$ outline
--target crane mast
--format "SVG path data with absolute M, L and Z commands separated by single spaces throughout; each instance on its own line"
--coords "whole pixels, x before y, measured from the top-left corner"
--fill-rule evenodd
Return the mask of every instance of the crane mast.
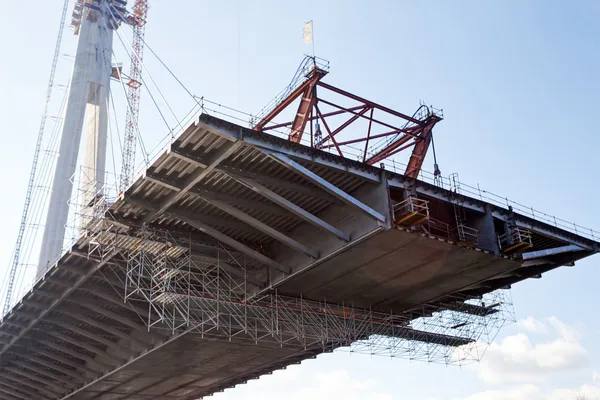
M 144 40 L 146 20 L 149 7 L 148 0 L 135 0 L 132 12 L 132 17 L 133 38 L 132 45 L 131 64 L 129 76 L 127 97 L 128 105 L 127 109 L 123 151 L 122 156 L 122 166 L 119 185 L 120 192 L 124 192 L 131 183 L 133 177 L 135 166 L 136 138 L 136 133 L 139 116 L 140 90 L 142 85 L 141 79 L 142 73 L 142 62 L 144 46 Z

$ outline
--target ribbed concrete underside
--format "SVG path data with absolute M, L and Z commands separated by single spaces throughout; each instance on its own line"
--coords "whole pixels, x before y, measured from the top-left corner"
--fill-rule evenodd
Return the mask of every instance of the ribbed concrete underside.
M 516 261 L 506 258 L 493 256 L 484 252 L 455 245 L 448 242 L 416 233 L 410 233 L 400 229 L 392 229 L 378 234 L 282 285 L 280 289 L 282 293 L 318 300 L 326 299 L 335 303 L 347 302 L 357 307 L 371 308 L 378 311 L 385 312 L 391 310 L 406 310 L 461 290 L 469 286 L 515 269 L 521 264 Z
M 179 400 L 200 398 L 269 372 L 300 361 L 319 353 L 321 351 L 299 351 L 293 348 L 282 348 L 275 345 L 270 346 L 203 339 L 196 334 L 188 334 L 166 345 L 159 350 L 128 366 L 76 395 L 73 399 L 98 400 L 127 399 L 134 400 L 167 399 Z

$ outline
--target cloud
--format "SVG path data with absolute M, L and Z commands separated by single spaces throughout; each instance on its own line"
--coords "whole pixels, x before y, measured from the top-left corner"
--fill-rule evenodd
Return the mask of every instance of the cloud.
M 592 379 L 593 383 L 587 383 L 577 388 L 557 388 L 547 391 L 543 391 L 539 386 L 531 384 L 526 384 L 502 390 L 491 390 L 478 392 L 461 400 L 573 400 L 586 399 L 593 400 L 600 399 L 600 387 L 597 381 L 599 374 L 594 372 Z
M 462 400 L 546 400 L 542 391 L 537 385 L 528 384 L 517 387 L 504 390 L 492 390 L 484 391 L 468 396 Z
M 548 330 L 546 325 L 540 321 L 530 316 L 525 319 L 518 321 L 517 324 L 520 330 L 528 333 L 539 334 L 547 334 Z
M 581 333 L 554 317 L 540 321 L 530 317 L 518 323 L 521 332 L 504 338 L 500 341 L 491 345 L 482 361 L 476 367 L 479 376 L 484 382 L 496 384 L 507 382 L 514 382 L 535 383 L 547 378 L 549 373 L 563 372 L 576 370 L 586 367 L 589 362 L 588 354 L 579 341 Z M 533 341 L 528 333 L 543 334 L 545 340 L 541 342 Z

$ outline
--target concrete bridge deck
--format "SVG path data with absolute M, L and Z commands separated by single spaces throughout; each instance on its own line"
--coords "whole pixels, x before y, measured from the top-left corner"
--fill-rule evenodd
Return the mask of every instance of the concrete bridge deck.
M 221 328 L 200 336 L 190 324 L 167 328 L 166 321 L 147 327 L 160 312 L 140 296 L 126 297 L 131 285 L 131 255 L 143 248 L 149 254 L 165 254 L 174 260 L 184 252 L 170 240 L 160 241 L 143 235 L 147 228 L 169 232 L 169 238 L 182 238 L 189 244 L 185 253 L 199 265 L 220 268 L 230 280 L 244 282 L 230 291 L 250 300 L 276 295 L 308 301 L 350 305 L 360 309 L 406 316 L 406 321 L 396 324 L 393 329 L 408 329 L 410 321 L 443 310 L 457 309 L 471 299 L 573 262 L 598 252 L 598 242 L 497 206 L 391 172 L 326 153 L 203 115 L 198 122 L 188 128 L 104 214 L 103 220 L 91 226 L 78 242 L 58 260 L 0 323 L 0 399 L 196 399 L 346 344 L 337 342 L 304 345 L 257 339 L 248 333 L 235 335 Z M 422 332 L 412 340 L 456 346 L 466 343 L 465 337 Z M 403 222 L 413 198 L 427 202 L 427 212 L 417 208 L 424 218 L 413 225 Z M 472 306 L 461 312 L 484 313 L 490 311 Z M 458 206 L 464 227 L 457 227 L 455 215 Z M 99 243 L 98 238 L 105 234 L 111 237 L 110 245 Z M 182 293 L 164 291 L 174 299 Z M 152 277 L 142 276 L 140 280 L 152 282 Z

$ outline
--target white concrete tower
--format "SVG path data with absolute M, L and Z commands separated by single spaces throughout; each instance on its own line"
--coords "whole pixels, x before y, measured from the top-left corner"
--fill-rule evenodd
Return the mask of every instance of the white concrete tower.
M 81 184 L 90 194 L 88 199 L 80 199 L 80 202 L 93 203 L 93 196 L 100 194 L 104 184 L 107 140 L 108 104 L 112 67 L 111 63 L 114 20 L 110 11 L 114 12 L 113 4 L 119 6 L 125 2 L 121 0 L 78 0 L 75 7 L 73 23 L 79 36 L 77 49 L 69 92 L 56 168 L 51 187 L 51 195 L 38 264 L 38 275 L 51 263 L 55 262 L 61 255 L 69 212 L 69 202 L 72 197 L 73 184 L 72 179 L 77 169 L 78 157 L 82 134 L 86 134 L 82 170 Z

